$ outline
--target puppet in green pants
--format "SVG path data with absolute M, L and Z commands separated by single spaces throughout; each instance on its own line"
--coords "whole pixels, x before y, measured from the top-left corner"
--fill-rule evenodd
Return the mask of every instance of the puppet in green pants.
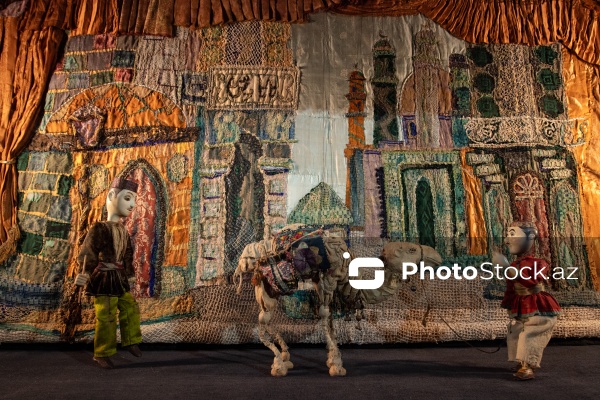
M 121 297 L 109 296 L 96 296 L 94 300 L 94 304 L 96 316 L 96 324 L 94 342 L 94 357 L 109 357 L 115 354 L 117 350 L 117 339 L 116 335 L 117 321 L 117 309 L 119 312 L 118 316 L 120 325 L 121 341 L 121 345 L 124 347 L 138 344 L 142 342 L 142 336 L 140 326 L 140 318 L 139 307 L 130 292 L 126 292 Z
M 84 267 L 82 273 L 78 274 L 75 280 L 76 286 L 85 286 L 85 294 L 95 297 L 96 326 L 94 344 L 94 360 L 103 368 L 114 368 L 113 364 L 109 357 L 116 353 L 117 309 L 118 311 L 122 346 L 136 357 L 141 357 L 142 353 L 137 345 L 142 342 L 139 307 L 130 292 L 131 286 L 129 279 L 134 279 L 133 250 L 128 231 L 120 219 L 129 216 L 135 205 L 137 186 L 136 182 L 120 178 L 116 178 L 111 185 L 106 202 L 108 220 L 94 223 L 90 228 L 81 246 L 78 258 L 79 265 Z

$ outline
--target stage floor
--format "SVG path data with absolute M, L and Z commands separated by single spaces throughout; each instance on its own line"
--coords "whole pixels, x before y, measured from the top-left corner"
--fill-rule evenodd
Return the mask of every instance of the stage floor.
M 524 382 L 514 381 L 509 371 L 505 347 L 495 354 L 485 354 L 471 348 L 448 345 L 436 345 L 384 347 L 368 346 L 343 348 L 342 352 L 348 375 L 342 378 L 329 378 L 325 365 L 326 351 L 318 347 L 293 346 L 291 352 L 294 368 L 287 377 L 274 378 L 269 375 L 272 356 L 268 350 L 254 346 L 213 348 L 193 346 L 143 346 L 144 356 L 140 360 L 123 351 L 113 357 L 118 369 L 102 370 L 93 363 L 91 346 L 54 346 L 0 345 L 0 399 L 120 399 L 125 400 L 148 399 L 305 399 L 440 399 L 468 398 L 481 399 L 552 399 L 565 398 L 600 399 L 598 372 L 600 365 L 600 342 L 596 340 L 554 342 L 547 349 L 535 380 Z M 484 344 L 486 350 L 494 350 L 489 344 Z

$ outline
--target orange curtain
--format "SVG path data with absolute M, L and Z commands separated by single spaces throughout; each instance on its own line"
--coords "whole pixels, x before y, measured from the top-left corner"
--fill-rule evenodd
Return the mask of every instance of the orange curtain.
M 4 261 L 14 250 L 16 241 L 20 237 L 16 221 L 17 191 L 17 178 L 16 159 L 29 142 L 40 119 L 47 85 L 55 66 L 60 45 L 65 35 L 61 29 L 50 27 L 36 31 L 24 29 L 29 20 L 27 16 L 21 20 L 16 17 L 0 17 L 0 85 L 0 244 L 0 262 Z
M 349 2 L 344 0 L 80 0 L 76 11 L 77 15 L 73 33 L 78 35 L 108 33 L 163 36 L 168 37 L 173 36 L 175 26 L 196 28 L 227 23 L 254 20 L 261 20 L 295 22 L 304 22 L 309 13 L 327 10 Z M 41 3 L 61 3 L 61 0 L 42 0 Z M 62 0 L 62 8 L 66 7 L 74 0 Z
M 305 21 L 309 13 L 328 10 L 350 2 L 341 0 L 224 0 L 175 0 L 175 25 L 195 28 L 226 23 L 253 20 L 283 21 L 296 23 Z
M 563 76 L 569 117 L 580 121 L 573 128 L 575 135 L 582 133 L 585 135 L 585 144 L 572 149 L 577 163 L 581 198 L 582 216 L 585 240 L 588 256 L 590 272 L 596 289 L 600 291 L 600 217 L 598 211 L 600 207 L 600 134 L 598 130 L 600 122 L 600 110 L 597 105 L 600 100 L 600 67 L 588 64 L 577 57 L 571 52 L 566 49 L 563 53 Z
M 465 189 L 465 197 L 464 202 L 466 219 L 468 231 L 468 250 L 469 254 L 478 255 L 483 255 L 488 253 L 488 246 L 486 225 L 483 213 L 483 197 L 481 179 L 476 176 L 471 165 L 467 164 L 466 157 L 468 150 L 461 150 L 461 162 L 463 182 Z
M 78 7 L 74 12 L 76 12 L 76 22 L 73 27 L 72 35 L 90 35 L 106 33 L 116 33 L 118 29 L 119 19 L 119 4 L 122 0 L 79 0 Z

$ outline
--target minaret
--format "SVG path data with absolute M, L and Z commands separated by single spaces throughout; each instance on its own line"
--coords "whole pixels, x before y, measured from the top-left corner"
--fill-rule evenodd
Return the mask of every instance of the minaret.
M 432 30 L 427 29 L 423 29 L 415 35 L 414 42 L 414 52 L 413 65 L 415 88 L 416 108 L 415 117 L 418 134 L 417 142 L 419 148 L 437 148 L 441 146 L 439 115 L 439 90 L 441 86 L 439 72 L 442 68 L 442 64 L 439 56 L 435 34 Z
M 373 48 L 374 76 L 371 82 L 373 87 L 374 119 L 374 128 L 373 137 L 374 145 L 378 146 L 379 142 L 383 140 L 392 141 L 398 141 L 399 129 L 396 113 L 397 107 L 397 87 L 398 81 L 396 77 L 395 56 L 395 49 L 386 38 L 387 37 L 380 33 L 380 40 L 376 42 Z
M 365 77 L 361 71 L 355 70 L 350 73 L 349 78 L 349 92 L 345 97 L 349 100 L 348 113 L 345 115 L 348 119 L 348 143 L 344 152 L 346 158 L 347 172 L 346 195 L 346 205 L 351 211 L 356 225 L 362 225 L 364 210 L 364 178 L 362 166 L 362 150 L 366 148 L 365 139 L 365 131 L 364 127 L 366 94 L 365 85 Z

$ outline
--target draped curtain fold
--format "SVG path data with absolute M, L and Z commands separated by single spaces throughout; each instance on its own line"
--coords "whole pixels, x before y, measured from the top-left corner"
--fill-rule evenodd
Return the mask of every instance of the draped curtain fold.
M 16 221 L 17 191 L 17 178 L 16 159 L 28 144 L 40 119 L 48 83 L 55 66 L 61 42 L 65 36 L 64 30 L 52 27 L 48 27 L 37 30 L 26 29 L 29 18 L 1 17 L 0 23 L 0 198 L 0 261 L 4 261 L 14 250 L 16 241 L 20 237 Z

